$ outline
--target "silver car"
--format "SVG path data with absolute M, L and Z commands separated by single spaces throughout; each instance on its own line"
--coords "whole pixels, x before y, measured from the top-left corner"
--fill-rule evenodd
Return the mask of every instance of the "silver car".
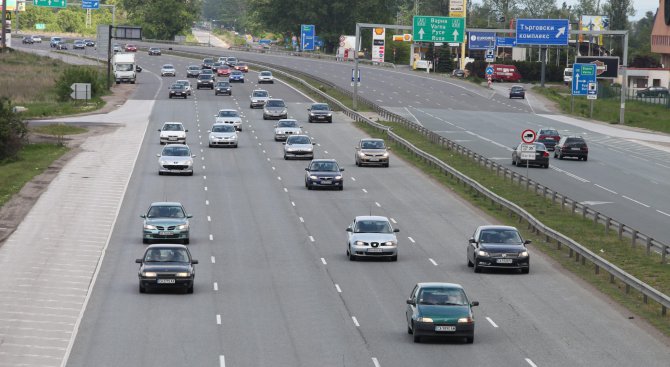
M 308 135 L 290 135 L 284 143 L 284 159 L 287 160 L 290 158 L 304 158 L 313 159 L 314 155 L 314 144 Z
M 287 119 L 287 108 L 285 102 L 281 99 L 268 99 L 264 105 L 263 114 L 263 120 L 272 119 Z
M 238 111 L 233 109 L 220 109 L 216 116 L 214 114 L 215 119 L 215 123 L 219 123 L 230 124 L 234 126 L 238 131 L 242 131 L 242 120 L 240 116 Z
M 356 148 L 355 159 L 355 163 L 357 166 L 370 165 L 380 165 L 384 167 L 389 167 L 389 148 L 385 146 L 384 140 L 372 138 L 365 138 L 360 140 Z
M 381 257 L 388 258 L 392 261 L 397 261 L 398 251 L 396 234 L 399 230 L 393 228 L 387 217 L 379 216 L 357 216 L 350 226 L 346 230 L 348 234 L 347 255 L 350 261 L 354 261 L 360 257 Z
M 250 96 L 250 108 L 263 107 L 268 99 L 271 97 L 268 91 L 260 89 L 255 89 L 257 90 L 253 90 L 251 95 Z
M 275 124 L 274 135 L 274 140 L 279 141 L 286 140 L 288 136 L 296 134 L 302 134 L 302 128 L 295 119 L 281 119 Z
M 267 83 L 269 83 L 273 84 L 274 82 L 272 73 L 269 71 L 261 71 L 258 76 L 258 84 Z
M 171 76 L 175 77 L 176 75 L 176 70 L 173 64 L 166 64 L 161 67 L 161 76 Z
M 215 123 L 209 131 L 208 130 L 209 136 L 209 147 L 222 146 L 231 146 L 237 149 L 238 145 L 238 134 L 237 130 L 234 126 L 230 124 L 220 123 Z
M 167 144 L 163 149 L 161 153 L 157 154 L 159 169 L 159 175 L 172 173 L 179 174 L 193 175 L 193 158 L 197 156 L 191 153 L 190 148 L 184 144 Z
M 185 144 L 186 140 L 186 133 L 188 130 L 184 128 L 183 124 L 180 122 L 165 122 L 162 128 L 158 130 L 159 132 L 159 136 L 160 144 L 174 143 L 178 143 Z
M 186 92 L 188 96 L 192 95 L 192 86 L 189 80 L 177 80 L 176 83 L 179 84 L 183 85 Z

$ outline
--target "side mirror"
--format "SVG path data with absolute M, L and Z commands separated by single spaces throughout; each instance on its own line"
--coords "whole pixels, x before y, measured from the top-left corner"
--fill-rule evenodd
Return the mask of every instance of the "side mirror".
M 286 145 L 286 142 L 282 142 L 282 145 Z
M 211 130 L 206 131 L 209 133 L 211 133 Z
M 407 299 L 406 303 L 409 305 L 416 305 L 415 301 L 412 299 Z
M 355 147 L 356 150 L 360 150 L 361 148 L 358 146 Z
M 311 111 L 311 108 L 307 108 L 307 111 Z
M 312 145 L 316 145 L 316 143 L 312 142 Z
M 185 217 L 190 218 L 192 218 L 194 216 L 190 214 L 186 214 L 188 215 Z
M 156 154 L 157 157 L 161 157 L 161 154 Z
M 524 244 L 529 244 L 533 242 L 530 240 L 526 240 L 525 239 Z
M 193 264 L 194 265 L 199 263 L 199 261 L 194 259 L 192 261 L 191 259 L 191 264 Z
M 391 147 L 386 147 L 386 150 L 391 150 Z
M 476 243 L 475 239 L 474 238 L 470 238 L 468 242 L 471 243 Z
M 161 132 L 163 130 L 159 129 L 157 131 Z M 169 90 L 169 87 L 168 88 Z
M 345 229 L 347 230 L 345 231 L 349 232 L 353 232 L 352 228 L 350 227 L 349 227 Z
M 188 132 L 190 130 L 186 129 L 185 132 Z
M 306 169 L 305 167 L 305 171 L 309 171 L 309 170 L 308 166 Z
M 393 232 L 398 233 L 399 231 L 399 229 L 398 228 L 394 228 Z
M 141 218 L 146 218 L 146 215 L 145 214 L 141 214 L 140 217 Z
M 471 307 L 479 306 L 479 302 L 477 301 L 472 301 L 470 305 L 471 305 Z
M 191 157 L 194 158 L 198 155 L 192 154 Z
M 138 263 L 142 263 L 143 262 L 142 259 L 136 259 L 135 262 Z
M 340 170 L 341 172 L 345 170 L 344 168 L 340 168 Z

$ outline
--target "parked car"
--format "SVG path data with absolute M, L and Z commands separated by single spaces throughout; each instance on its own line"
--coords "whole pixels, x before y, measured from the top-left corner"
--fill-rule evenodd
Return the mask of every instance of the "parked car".
M 656 86 L 652 86 L 654 87 L 649 87 L 639 91 L 636 93 L 637 97 L 667 97 L 669 94 L 668 88 L 664 87 Z
M 384 167 L 389 167 L 389 149 L 385 144 L 383 139 L 367 138 L 362 138 L 356 146 L 355 161 L 356 166 L 371 165 L 380 165 Z
M 530 272 L 529 255 L 526 245 L 532 242 L 529 240 L 523 240 L 516 227 L 496 225 L 484 225 L 478 227 L 469 241 L 467 248 L 467 265 L 474 268 L 474 272 L 479 273 L 485 268 L 500 269 L 517 269 L 526 274 Z
M 164 122 L 164 123 L 161 129 L 158 129 L 159 135 L 159 140 L 160 144 L 177 143 L 186 144 L 186 132 L 189 132 L 184 127 L 182 122 Z
M 283 144 L 284 144 L 284 159 L 287 160 L 290 158 L 304 158 L 313 159 L 314 155 L 314 144 L 308 135 L 290 135 Z
M 397 261 L 398 255 L 398 241 L 395 233 L 399 232 L 398 228 L 393 228 L 388 218 L 381 216 L 357 216 L 354 220 L 347 228 L 348 238 L 347 242 L 348 244 L 346 253 L 350 261 L 354 261 L 360 258 L 367 257 L 386 258 L 392 261 Z
M 467 344 L 474 343 L 474 335 L 475 323 L 472 308 L 479 305 L 479 301 L 470 301 L 461 285 L 450 283 L 417 283 L 413 289 L 407 302 L 406 314 L 407 330 L 408 334 L 412 334 L 415 343 L 419 343 L 423 337 L 436 337 L 465 338 Z
M 308 113 L 308 122 L 321 121 L 332 123 L 332 111 L 327 103 L 314 103 L 307 109 Z
M 339 190 L 343 190 L 343 181 L 344 183 L 342 172 L 345 168 L 340 168 L 335 159 L 313 159 L 306 169 L 305 180 L 305 185 L 308 190 L 311 190 L 315 188 L 334 188 Z
M 586 142 L 582 137 L 574 136 L 563 136 L 560 140 L 556 145 L 554 151 L 554 158 L 562 159 L 566 157 L 576 157 L 580 160 L 587 161 L 589 151 L 588 146 Z
M 198 260 L 193 259 L 187 247 L 182 245 L 156 244 L 147 247 L 143 257 L 134 261 L 140 265 L 138 273 L 139 283 L 139 292 L 144 293 L 148 290 L 154 288 L 162 288 L 166 287 L 175 288 L 182 288 L 185 292 L 190 294 L 194 292 L 194 285 L 195 269 L 193 265 L 198 264 Z
M 162 55 L 162 52 L 160 48 L 156 47 L 150 47 L 148 50 L 148 55 L 151 56 L 158 56 Z
M 269 92 L 265 90 L 257 89 L 252 91 L 252 93 L 250 97 L 250 108 L 261 107 L 263 107 L 268 99 L 270 98 Z
M 452 77 L 463 78 L 465 77 L 465 71 L 461 69 L 454 69 L 452 72 Z
M 268 71 L 261 71 L 258 76 L 258 84 L 267 83 L 273 84 L 274 82 L 274 80 L 272 72 Z
M 286 140 L 288 136 L 295 134 L 302 134 L 302 128 L 295 119 L 281 119 L 275 124 L 274 135 L 274 140 L 279 141 Z
M 197 78 L 197 89 L 205 88 L 214 89 L 214 78 L 212 74 L 199 74 Z
M 209 147 L 222 146 L 230 146 L 234 148 L 238 148 L 238 134 L 237 130 L 235 126 L 231 124 L 221 123 L 215 123 L 212 127 L 208 132 L 209 134 L 208 139 L 209 143 Z
M 521 86 L 515 85 L 510 88 L 509 93 L 509 99 L 516 98 L 526 99 L 525 98 L 525 89 Z
M 549 168 L 549 154 L 546 147 L 543 143 L 536 142 L 532 144 L 535 146 L 534 159 L 526 160 L 521 158 L 524 147 L 531 144 L 520 143 L 512 152 L 512 164 L 519 166 L 531 166 L 535 165 L 540 166 L 545 168 Z
M 138 49 L 136 45 L 132 44 L 126 44 L 124 48 L 125 52 L 137 52 Z
M 160 154 L 158 154 L 159 175 L 174 173 L 175 174 L 185 174 L 191 176 L 193 175 L 193 158 L 197 156 L 191 153 L 190 148 L 184 144 L 167 144 L 165 146 Z
M 187 67 L 187 71 L 186 74 L 187 78 L 192 78 L 190 77 L 196 78 L 200 75 L 201 71 L 201 70 L 200 66 L 196 65 L 190 65 Z
M 230 83 L 227 81 L 220 81 L 216 83 L 214 87 L 215 95 L 224 94 L 231 96 L 232 96 L 232 89 Z
M 544 144 L 548 151 L 554 151 L 555 146 L 560 140 L 560 136 L 559 132 L 555 129 L 551 128 L 540 128 L 536 133 L 537 138 L 536 141 Z
M 264 105 L 263 110 L 263 120 L 270 119 L 283 119 L 287 118 L 287 109 L 286 105 L 282 99 L 268 99 Z
M 176 70 L 173 64 L 164 64 L 161 68 L 161 76 L 169 76 L 176 77 Z
M 244 75 L 241 71 L 237 70 L 232 70 L 229 76 L 229 80 L 232 84 L 232 82 L 236 82 L 245 83 L 245 80 Z
M 242 120 L 238 111 L 234 109 L 220 109 L 216 115 L 214 115 L 215 119 L 215 123 L 220 124 L 229 124 L 235 127 L 238 131 L 242 131 Z
M 177 97 L 187 99 L 188 93 L 184 85 L 183 85 L 179 83 L 173 83 L 169 88 L 169 99 L 175 98 Z
M 193 216 L 188 214 L 181 203 L 177 202 L 155 202 L 151 204 L 146 213 L 139 216 L 143 219 L 143 243 L 146 244 L 156 241 L 166 242 L 169 241 L 176 241 L 185 244 L 189 244 L 190 240 L 190 228 L 189 219 Z

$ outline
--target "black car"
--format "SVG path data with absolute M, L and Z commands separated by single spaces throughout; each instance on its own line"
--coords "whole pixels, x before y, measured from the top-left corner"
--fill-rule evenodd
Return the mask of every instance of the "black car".
M 34 40 L 33 40 L 32 36 L 26 36 L 22 38 L 22 44 L 34 44 Z
M 520 98 L 525 99 L 525 89 L 521 86 L 512 86 L 510 89 L 509 93 L 509 97 L 510 99 L 515 98 Z
M 668 88 L 664 87 L 656 86 L 652 87 L 649 87 L 639 91 L 636 93 L 637 97 L 667 97 L 669 94 Z
M 190 252 L 186 246 L 174 244 L 155 244 L 147 247 L 142 258 L 136 259 L 136 263 L 141 264 L 138 272 L 139 284 L 139 292 L 144 293 L 151 288 L 181 288 L 187 293 L 193 293 L 194 289 L 194 285 L 195 269 L 193 265 L 198 264 L 198 260 L 192 259 Z
M 455 77 L 460 78 L 464 78 L 465 76 L 465 71 L 461 69 L 454 69 L 452 72 L 452 76 Z
M 588 154 L 589 150 L 586 141 L 582 137 L 572 136 L 563 136 L 560 140 L 556 145 L 554 151 L 554 158 L 562 159 L 565 157 L 575 157 L 579 160 L 588 161 Z
M 523 240 L 518 231 L 515 227 L 495 225 L 486 225 L 478 227 L 473 235 L 469 240 L 467 251 L 467 263 L 468 267 L 473 267 L 476 273 L 481 272 L 483 268 L 514 269 L 519 269 L 522 273 L 529 274 L 529 254 L 525 245 L 532 242 L 529 240 Z
M 512 164 L 519 166 L 530 166 L 535 165 L 546 168 L 549 168 L 549 154 L 546 147 L 543 143 L 536 142 L 531 145 L 531 144 L 520 143 L 512 152 Z M 522 153 L 527 152 L 532 153 L 524 150 L 526 147 L 534 145 L 533 159 L 522 159 Z
M 187 76 L 187 78 L 192 78 L 190 77 L 196 78 L 200 75 L 201 71 L 201 70 L 200 66 L 195 65 L 191 65 L 189 66 L 188 66 L 186 74 Z
M 95 42 L 93 40 L 87 39 L 85 39 L 83 40 L 86 46 L 89 47 L 95 47 Z
M 212 68 L 215 61 L 211 58 L 204 58 L 201 65 L 202 69 L 210 69 Z
M 316 159 L 311 161 L 310 165 L 306 168 L 305 181 L 305 185 L 308 190 L 322 187 L 335 188 L 339 190 L 343 190 L 343 176 L 341 172 L 345 169 L 340 167 L 334 159 Z
M 308 109 L 308 122 L 321 121 L 332 123 L 332 111 L 327 103 L 313 103 Z
M 175 83 L 170 86 L 169 91 L 169 98 L 171 99 L 174 97 L 180 97 L 186 99 L 187 99 L 188 93 L 184 85 L 179 83 Z
M 151 56 L 158 56 L 162 55 L 161 49 L 156 47 L 150 47 L 148 50 L 148 55 Z
M 216 83 L 214 87 L 215 95 L 224 94 L 232 96 L 232 89 L 229 82 L 225 81 L 220 81 Z
M 199 74 L 197 78 L 197 89 L 205 88 L 214 89 L 214 78 L 212 74 Z

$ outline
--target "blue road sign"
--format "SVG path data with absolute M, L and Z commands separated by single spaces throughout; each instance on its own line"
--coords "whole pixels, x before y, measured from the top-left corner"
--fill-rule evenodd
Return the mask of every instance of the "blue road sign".
M 583 96 L 589 94 L 589 85 L 592 85 L 596 83 L 596 64 L 586 64 L 574 63 L 573 66 L 572 91 L 572 96 Z
M 307 25 L 303 24 L 301 27 L 301 38 L 300 36 L 301 44 L 301 49 L 304 51 L 313 51 L 315 48 L 315 25 Z
M 516 26 L 516 41 L 517 45 L 561 45 L 568 46 L 569 23 L 567 19 L 517 19 Z
M 486 69 L 486 75 L 492 75 L 494 71 L 493 67 L 492 66 L 488 66 Z
M 98 0 L 82 0 L 82 8 L 85 9 L 99 9 L 100 1 Z
M 496 47 L 496 33 L 492 32 L 468 32 L 468 48 L 471 50 L 484 50 Z
M 496 40 L 497 47 L 516 47 L 516 38 L 512 37 L 497 37 L 497 42 Z
M 314 36 L 314 43 L 316 47 L 318 47 L 322 48 L 324 44 L 322 39 L 320 37 L 316 36 Z

